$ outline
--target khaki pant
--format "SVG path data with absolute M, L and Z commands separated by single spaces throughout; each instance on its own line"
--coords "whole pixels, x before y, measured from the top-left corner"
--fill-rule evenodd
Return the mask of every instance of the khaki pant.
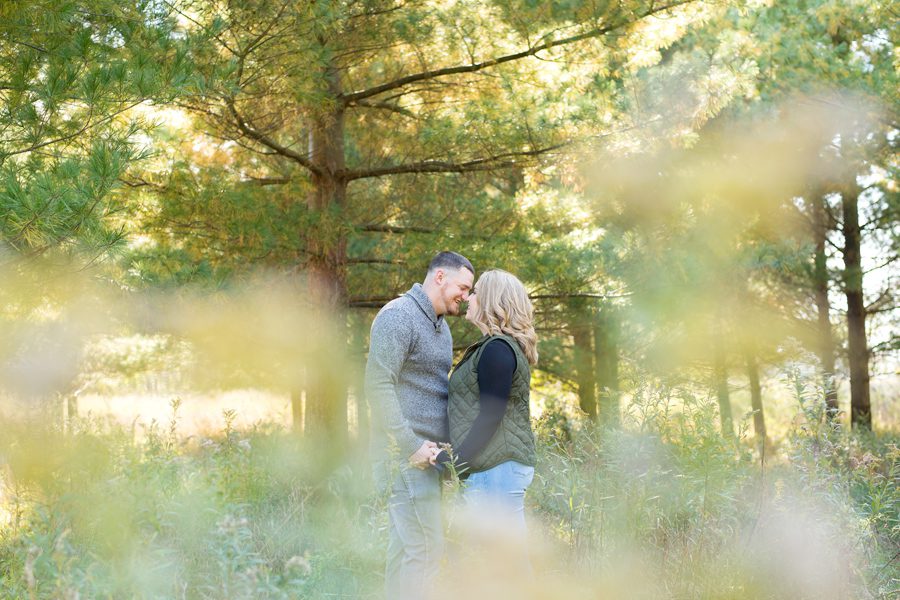
M 423 470 L 403 465 L 394 478 L 388 503 L 389 527 L 389 539 L 385 575 L 385 597 L 390 600 L 421 600 L 426 597 L 438 571 L 444 550 L 444 540 L 441 513 L 441 486 L 439 473 L 433 467 Z

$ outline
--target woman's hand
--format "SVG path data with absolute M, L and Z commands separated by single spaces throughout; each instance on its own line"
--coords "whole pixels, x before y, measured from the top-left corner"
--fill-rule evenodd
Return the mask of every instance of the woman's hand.
M 452 446 L 448 443 L 440 443 L 435 449 L 434 447 L 432 455 L 430 458 L 430 465 L 437 465 L 437 459 L 442 452 L 446 452 L 449 457 L 453 458 Z

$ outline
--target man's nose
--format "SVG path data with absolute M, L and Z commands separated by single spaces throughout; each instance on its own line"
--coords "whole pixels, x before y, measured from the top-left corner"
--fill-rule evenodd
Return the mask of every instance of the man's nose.
M 462 300 L 467 302 L 468 301 L 470 292 L 467 290 L 468 291 L 464 291 L 462 295 Z

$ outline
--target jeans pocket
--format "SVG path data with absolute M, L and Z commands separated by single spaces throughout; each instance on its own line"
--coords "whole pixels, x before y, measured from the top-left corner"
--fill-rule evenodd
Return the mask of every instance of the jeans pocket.
M 484 476 L 483 472 L 478 472 L 474 473 L 471 473 L 466 477 L 465 481 L 467 485 L 476 485 L 480 484 L 483 480 Z
M 406 493 L 412 500 L 421 499 L 427 500 L 440 497 L 440 484 L 438 472 L 434 469 L 429 468 L 424 470 L 404 465 L 400 469 L 398 476 L 398 480 L 402 483 L 405 488 Z
M 516 479 L 521 485 L 522 489 L 527 489 L 533 481 L 535 471 L 534 467 L 522 464 L 511 460 L 511 469 Z

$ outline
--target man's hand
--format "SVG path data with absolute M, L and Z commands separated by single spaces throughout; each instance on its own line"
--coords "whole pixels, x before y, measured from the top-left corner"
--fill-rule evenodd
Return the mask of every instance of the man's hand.
M 431 441 L 426 440 L 418 450 L 409 457 L 409 463 L 415 467 L 424 470 L 430 466 L 432 458 L 436 455 L 435 451 L 438 447 L 436 443 Z

